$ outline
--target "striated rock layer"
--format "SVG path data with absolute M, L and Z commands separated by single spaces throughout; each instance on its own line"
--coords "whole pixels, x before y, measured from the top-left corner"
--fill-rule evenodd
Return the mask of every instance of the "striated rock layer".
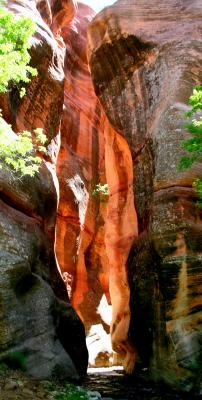
M 130 291 L 128 283 L 127 269 L 126 265 L 128 256 L 134 239 L 138 235 L 137 217 L 134 205 L 133 184 L 133 165 L 130 150 L 127 142 L 124 137 L 112 128 L 107 120 L 104 125 L 105 145 L 105 155 L 106 175 L 109 188 L 109 198 L 107 206 L 107 213 L 105 227 L 105 241 L 106 251 L 109 262 L 109 289 L 112 306 L 112 319 L 110 329 L 112 345 L 113 350 L 120 356 L 125 369 L 128 374 L 133 371 L 136 358 L 136 352 L 134 346 L 129 338 L 129 327 L 131 315 L 129 303 L 130 299 Z
M 72 303 L 85 325 L 91 366 L 108 366 L 115 362 L 123 362 L 128 372 L 132 370 L 134 365 L 134 346 L 128 341 L 128 332 L 130 320 L 129 298 L 130 298 L 127 275 L 125 265 L 133 239 L 137 232 L 136 214 L 134 204 L 132 185 L 133 181 L 132 160 L 127 141 L 111 127 L 102 110 L 94 91 L 86 57 L 86 43 L 87 27 L 93 16 L 92 10 L 79 3 L 77 15 L 71 26 L 62 29 L 62 36 L 66 46 L 64 106 L 61 129 L 61 146 L 58 158 L 57 169 L 60 187 L 60 198 L 57 219 L 56 250 L 59 263 Z M 101 194 L 95 197 L 94 191 L 97 184 L 106 184 L 106 179 L 109 186 L 109 200 Z M 118 361 L 113 355 L 109 333 L 112 337 L 112 348 L 124 359 Z
M 19 87 L 12 86 L 6 96 L 1 96 L 1 106 L 5 119 L 11 124 L 16 132 L 26 129 L 31 131 L 36 128 L 41 127 L 48 138 L 46 155 L 39 173 L 33 178 L 25 177 L 19 178 L 1 168 L 0 173 L 0 289 L 0 360 L 11 359 L 14 353 L 26 360 L 26 367 L 29 374 L 35 377 L 45 378 L 59 375 L 77 378 L 79 374 L 85 373 L 87 366 L 87 352 L 83 325 L 68 301 L 66 289 L 58 271 L 54 251 L 56 210 L 58 201 L 58 184 L 55 170 L 55 166 L 59 145 L 59 131 L 64 95 L 64 75 L 63 68 L 65 52 L 63 41 L 59 36 L 54 37 L 47 24 L 56 26 L 57 13 L 52 12 L 48 1 L 32 1 L 28 2 L 20 1 L 8 1 L 8 7 L 18 15 L 28 15 L 37 23 L 36 33 L 32 39 L 32 65 L 37 68 L 38 74 L 26 89 L 26 96 L 20 99 L 19 94 Z M 71 2 L 65 2 L 58 3 L 57 12 L 64 17 L 63 8 Z M 70 20 L 68 16 L 60 24 Z M 51 2 L 52 8 L 55 3 Z
M 151 375 L 156 379 L 163 380 L 183 390 L 201 391 L 202 332 L 201 292 L 202 262 L 201 258 L 202 232 L 201 212 L 196 205 L 196 195 L 192 187 L 193 177 L 202 177 L 201 163 L 196 164 L 190 169 L 180 173 L 176 168 L 181 154 L 180 142 L 187 134 L 184 125 L 184 111 L 193 86 L 201 83 L 202 42 L 201 38 L 202 8 L 201 1 L 155 0 L 151 2 L 144 0 L 119 1 L 96 16 L 89 28 L 89 59 L 95 91 L 117 136 L 115 140 L 105 127 L 105 135 L 112 138 L 110 150 L 114 147 L 116 158 L 110 156 L 110 162 L 123 173 L 121 180 L 123 184 L 131 181 L 132 171 L 124 176 L 123 159 L 116 142 L 123 143 L 129 159 L 133 160 L 133 182 L 135 209 L 131 207 L 132 195 L 122 198 L 122 204 L 116 206 L 114 217 L 122 235 L 124 234 L 118 221 L 122 221 L 128 197 L 130 196 L 129 209 L 126 213 L 131 239 L 137 234 L 135 211 L 136 209 L 138 224 L 138 237 L 134 242 L 128 261 L 131 296 L 131 309 L 132 315 L 130 335 L 136 345 L 140 365 L 149 369 Z M 110 244 L 111 261 L 123 263 L 131 244 L 129 239 L 125 245 L 127 250 L 123 257 L 120 253 L 113 252 L 113 243 Z M 110 183 L 112 179 L 106 163 L 106 174 Z M 113 242 L 113 231 L 109 240 Z M 114 191 L 110 188 L 111 197 Z
M 18 87 L 12 86 L 7 96 L 1 96 L 0 101 L 4 116 L 16 132 L 41 126 L 48 138 L 47 150 L 40 173 L 34 178 L 15 179 L 8 171 L 0 170 L 0 244 L 1 248 L 0 311 L 0 359 L 7 359 L 17 352 L 25 356 L 28 372 L 34 377 L 49 377 L 55 375 L 75 377 L 86 372 L 88 358 L 81 318 L 85 326 L 90 353 L 90 364 L 94 366 L 116 363 L 113 351 L 118 352 L 117 362 L 122 363 L 128 373 L 132 373 L 136 361 L 141 368 L 147 368 L 154 379 L 164 380 L 177 388 L 200 391 L 201 340 L 201 251 L 202 235 L 201 212 L 196 205 L 196 194 L 191 186 L 194 176 L 202 177 L 202 172 L 200 163 L 180 174 L 176 167 L 181 154 L 180 141 L 186 136 L 183 113 L 193 86 L 201 82 L 201 35 L 202 7 L 199 1 L 155 0 L 151 3 L 145 0 L 119 1 L 95 17 L 91 9 L 73 0 L 32 0 L 28 2 L 8 0 L 8 6 L 16 13 L 29 15 L 37 24 L 37 30 L 32 41 L 32 64 L 38 68 L 38 74 L 26 89 L 26 96 L 20 100 Z M 86 54 L 86 36 L 89 23 L 89 59 L 92 75 L 91 79 Z M 99 184 L 108 184 L 109 196 L 94 191 Z M 56 214 L 57 206 L 56 249 L 59 267 L 54 253 Z M 67 291 L 78 316 L 68 302 Z
M 79 4 L 76 17 L 71 25 L 66 27 L 62 31 L 62 35 L 66 48 L 65 68 L 64 105 L 61 126 L 61 145 L 57 165 L 57 174 L 59 178 L 60 198 L 57 216 L 56 239 L 56 252 L 61 271 L 72 303 L 85 325 L 89 350 L 89 361 L 91 366 L 108 365 L 110 356 L 112 352 L 109 335 L 110 312 L 108 259 L 106 254 L 104 242 L 104 223 L 106 212 L 106 200 L 101 204 L 99 196 L 92 195 L 98 183 L 105 183 L 104 142 L 100 104 L 94 92 L 92 82 L 88 68 L 86 53 L 86 44 L 87 28 L 94 15 L 93 11 L 85 5 Z

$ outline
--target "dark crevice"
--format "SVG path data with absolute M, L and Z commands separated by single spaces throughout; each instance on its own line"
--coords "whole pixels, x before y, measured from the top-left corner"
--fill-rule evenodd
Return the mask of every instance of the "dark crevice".
M 118 40 L 109 43 L 105 42 L 98 48 L 91 58 L 90 64 L 92 75 L 92 77 L 97 77 L 93 79 L 94 86 L 97 96 L 101 95 L 104 90 L 108 87 L 112 80 L 116 79 L 123 88 L 125 87 L 125 82 L 129 80 L 133 74 L 135 70 L 139 69 L 141 65 L 143 65 L 154 47 L 153 43 L 146 43 L 142 42 L 137 38 L 132 35 L 125 37 L 127 38 L 122 37 Z M 106 68 L 102 68 L 104 64 Z
M 41 218 L 37 215 L 31 212 L 29 211 L 31 210 L 25 210 L 23 206 L 20 206 L 19 202 L 17 202 L 13 199 L 8 196 L 0 190 L 0 200 L 2 200 L 6 205 L 10 207 L 16 211 L 21 213 L 25 215 L 27 217 L 35 219 L 37 223 L 42 224 L 42 218 Z

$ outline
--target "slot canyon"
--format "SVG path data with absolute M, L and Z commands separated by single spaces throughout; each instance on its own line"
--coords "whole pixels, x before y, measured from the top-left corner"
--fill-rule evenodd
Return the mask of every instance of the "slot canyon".
M 202 391 L 202 210 L 197 205 L 197 194 L 192 184 L 196 176 L 202 180 L 202 165 L 199 159 L 191 168 L 180 171 L 177 166 L 183 153 L 181 141 L 187 137 L 184 113 L 189 110 L 188 101 L 194 86 L 202 85 L 202 0 L 119 0 L 97 14 L 87 5 L 75 0 L 7 0 L 5 7 L 16 15 L 29 17 L 36 23 L 36 30 L 31 39 L 31 65 L 37 69 L 37 73 L 26 86 L 26 93 L 22 98 L 19 93 L 19 85 L 11 84 L 8 91 L 0 94 L 0 107 L 3 117 L 16 133 L 42 128 L 47 138 L 46 149 L 39 172 L 33 177 L 17 177 L 8 169 L 0 168 L 0 363 L 6 361 L 14 353 L 23 354 L 26 359 L 26 374 L 34 379 L 85 379 L 88 366 L 94 369 L 123 367 L 125 375 L 136 384 L 139 378 L 191 396 L 200 396 Z

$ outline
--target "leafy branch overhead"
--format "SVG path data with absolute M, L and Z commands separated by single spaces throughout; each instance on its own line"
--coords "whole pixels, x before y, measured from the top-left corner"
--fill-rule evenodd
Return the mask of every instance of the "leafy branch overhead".
M 29 65 L 30 59 L 30 55 L 28 51 L 31 46 L 30 39 L 34 32 L 36 27 L 33 21 L 29 18 L 24 16 L 18 17 L 4 8 L 0 8 L 0 93 L 6 92 L 11 84 L 28 83 L 32 77 L 37 75 L 37 70 Z M 40 154 L 46 150 L 44 146 L 46 138 L 41 129 L 37 129 L 32 133 L 25 131 L 20 134 L 15 134 L 12 129 L 3 118 L 0 113 L 0 168 L 10 168 L 21 175 L 25 175 L 34 176 L 39 169 L 41 162 L 41 158 L 36 153 Z M 20 98 L 25 94 L 25 87 L 20 90 Z
M 13 13 L 1 8 L 0 11 L 0 92 L 5 92 L 8 88 L 9 83 L 17 83 L 21 82 L 28 83 L 31 76 L 37 76 L 37 70 L 29 66 L 30 59 L 30 55 L 28 51 L 31 46 L 30 38 L 35 33 L 35 25 L 31 18 L 23 16 L 17 18 Z
M 186 118 L 194 117 L 191 122 L 187 123 L 185 126 L 189 132 L 191 137 L 189 139 L 182 141 L 181 146 L 183 149 L 189 153 L 189 155 L 181 157 L 179 165 L 179 169 L 186 169 L 192 166 L 195 161 L 202 161 L 202 114 L 201 116 L 202 110 L 202 86 L 197 86 L 193 89 L 193 93 L 189 99 L 189 103 L 191 107 L 190 111 L 186 113 Z M 200 201 L 198 203 L 199 207 L 202 208 L 202 179 L 196 178 L 193 183 L 193 185 L 196 189 L 198 193 Z

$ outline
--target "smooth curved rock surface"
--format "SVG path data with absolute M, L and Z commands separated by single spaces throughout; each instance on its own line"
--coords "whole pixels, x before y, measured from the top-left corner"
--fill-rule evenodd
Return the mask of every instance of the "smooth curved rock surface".
M 34 178 L 24 177 L 19 179 L 5 170 L 0 170 L 0 246 L 1 250 L 0 287 L 0 359 L 4 360 L 10 357 L 15 352 L 22 353 L 26 360 L 26 369 L 29 374 L 38 378 L 46 378 L 54 376 L 78 378 L 78 373 L 82 374 L 86 372 L 87 364 L 87 353 L 84 328 L 79 318 L 68 302 L 68 298 L 65 286 L 58 270 L 54 250 L 56 213 L 58 200 L 58 184 L 55 170 L 55 166 L 59 145 L 59 131 L 64 95 L 64 73 L 63 69 L 65 52 L 63 42 L 55 39 L 46 22 L 50 21 L 52 17 L 52 12 L 46 1 L 32 1 L 28 2 L 20 1 L 8 1 L 8 7 L 17 14 L 29 15 L 37 24 L 36 32 L 32 40 L 31 54 L 32 58 L 32 65 L 37 68 L 38 74 L 31 82 L 26 89 L 26 96 L 20 99 L 18 87 L 13 86 L 7 95 L 1 98 L 1 105 L 5 119 L 11 124 L 16 132 L 26 129 L 31 131 L 40 126 L 48 138 L 47 149 L 40 171 Z M 45 21 L 41 17 L 40 10 Z
M 162 379 L 179 389 L 201 391 L 201 278 L 202 268 L 201 251 L 202 237 L 201 212 L 196 206 L 196 194 L 192 187 L 193 178 L 202 176 L 201 163 L 196 164 L 190 169 L 180 173 L 177 169 L 177 164 L 182 154 L 179 143 L 187 134 L 184 125 L 184 114 L 193 86 L 201 83 L 202 42 L 201 38 L 202 6 L 200 1 L 175 1 L 119 0 L 112 6 L 98 14 L 90 25 L 88 37 L 89 45 L 89 59 L 95 90 L 112 126 L 128 143 L 133 161 L 134 178 L 133 182 L 135 207 L 137 214 L 139 235 L 135 242 L 128 261 L 131 292 L 131 334 L 136 344 L 140 363 L 144 367 L 150 367 L 151 375 L 156 379 Z
M 133 183 L 133 167 L 131 153 L 127 142 L 123 136 L 113 129 L 107 120 L 104 127 L 105 141 L 105 157 L 106 175 L 109 188 L 109 196 L 105 226 L 105 241 L 106 251 L 109 262 L 109 289 L 112 306 L 112 318 L 110 330 L 113 350 L 122 358 L 122 363 L 127 373 L 132 373 L 136 359 L 136 352 L 135 347 L 129 337 L 129 330 L 131 315 L 129 303 L 130 301 L 130 291 L 128 283 L 127 266 L 127 260 L 132 244 L 138 233 L 137 217 L 134 204 Z
M 60 188 L 60 198 L 57 216 L 56 239 L 56 252 L 61 271 L 67 287 L 71 302 L 84 323 L 88 339 L 90 366 L 100 365 L 103 350 L 98 350 L 104 345 L 109 356 L 105 356 L 104 365 L 109 365 L 109 359 L 112 353 L 109 335 L 109 315 L 111 307 L 109 295 L 108 262 L 105 249 L 104 236 L 105 232 L 104 228 L 106 211 L 106 202 L 100 204 L 99 197 L 93 196 L 93 191 L 98 183 L 105 183 L 104 138 L 102 124 L 101 108 L 94 91 L 91 78 L 89 73 L 86 52 L 86 42 L 87 28 L 95 13 L 86 5 L 78 4 L 78 9 L 76 17 L 70 27 L 63 28 L 62 35 L 66 48 L 65 72 L 64 105 L 61 126 L 61 145 L 57 165 L 57 172 Z M 91 346 L 92 340 L 94 334 L 99 344 L 96 350 Z M 100 323 L 103 327 L 100 337 Z
M 180 142 L 186 135 L 183 113 L 187 110 L 187 101 L 194 85 L 202 82 L 201 65 L 201 33 L 202 7 L 200 1 L 155 0 L 149 3 L 145 0 L 118 1 L 95 17 L 91 9 L 72 0 L 49 0 L 9 1 L 8 5 L 14 12 L 30 15 L 38 24 L 31 51 L 32 64 L 38 68 L 39 73 L 27 88 L 26 96 L 21 100 L 16 86 L 5 96 L 1 96 L 0 101 L 4 116 L 16 131 L 42 127 L 48 138 L 47 151 L 41 171 L 33 180 L 26 178 L 15 180 L 5 171 L 0 170 L 0 210 L 1 278 L 0 359 L 6 359 L 12 352 L 21 351 L 27 358 L 27 369 L 32 376 L 49 377 L 55 375 L 76 377 L 86 372 L 88 358 L 84 338 L 84 329 L 79 317 L 83 320 L 91 348 L 90 361 L 92 366 L 109 365 L 114 362 L 109 336 L 111 332 L 112 348 L 120 355 L 127 372 L 131 373 L 136 362 L 137 368 L 149 368 L 150 375 L 156 380 L 164 380 L 175 388 L 199 393 L 201 389 L 201 249 L 202 237 L 201 212 L 196 206 L 196 194 L 191 185 L 195 176 L 202 177 L 201 163 L 194 165 L 192 169 L 179 173 L 176 167 L 181 154 Z M 92 195 L 97 183 L 109 184 L 109 199 Z M 90 23 L 88 48 L 94 88 L 88 67 L 86 52 L 87 27 Z M 56 249 L 61 275 L 58 271 L 54 252 L 56 213 L 58 204 Z M 65 281 L 71 301 L 79 316 L 67 302 L 67 292 L 60 275 Z M 59 132 L 61 123 L 61 147 Z
M 62 34 L 68 56 L 65 63 L 65 91 L 64 106 L 61 130 L 61 147 L 58 158 L 57 169 L 60 186 L 60 199 L 57 218 L 57 235 L 56 248 L 59 264 L 73 305 L 84 323 L 86 329 L 89 354 L 90 366 L 107 366 L 117 362 L 112 351 L 109 333 L 111 332 L 113 350 L 119 353 L 121 357 L 118 362 L 124 363 L 128 372 L 132 370 L 134 365 L 134 348 L 128 339 L 128 332 L 130 320 L 129 301 L 130 297 L 126 269 L 126 261 L 134 238 L 137 234 L 137 226 L 132 187 L 133 176 L 131 155 L 126 141 L 116 132 L 111 128 L 102 110 L 93 88 L 88 68 L 86 52 L 86 40 L 87 28 L 94 14 L 87 6 L 79 4 L 76 18 L 70 28 L 63 28 Z M 101 195 L 96 197 L 92 194 L 98 183 L 104 184 L 107 182 L 109 186 L 109 200 Z

